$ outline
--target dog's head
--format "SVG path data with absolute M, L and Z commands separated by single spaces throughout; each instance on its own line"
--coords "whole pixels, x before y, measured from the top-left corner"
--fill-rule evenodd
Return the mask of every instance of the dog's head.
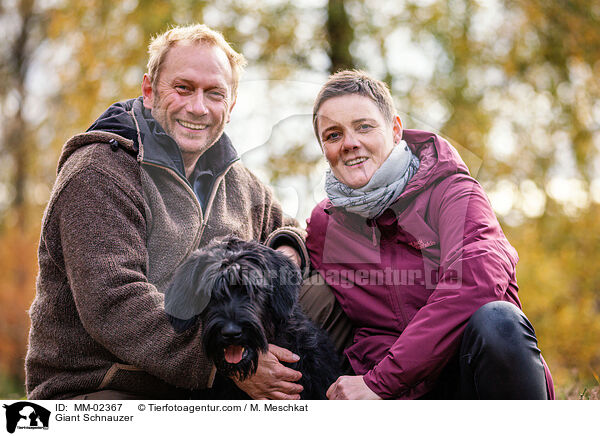
M 235 375 L 242 380 L 256 371 L 259 353 L 267 350 L 268 340 L 288 319 L 295 304 L 301 280 L 299 269 L 283 254 L 254 242 L 247 242 L 235 237 L 228 237 L 194 252 L 178 269 L 171 284 L 165 293 L 165 309 L 174 327 L 180 331 L 192 325 L 199 314 L 203 324 L 202 339 L 204 350 L 220 372 L 226 375 Z

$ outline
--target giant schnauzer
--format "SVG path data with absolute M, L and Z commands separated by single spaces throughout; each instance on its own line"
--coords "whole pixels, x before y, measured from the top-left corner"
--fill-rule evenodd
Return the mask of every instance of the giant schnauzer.
M 299 383 L 303 386 L 302 399 L 325 399 L 328 387 L 341 375 L 338 357 L 327 335 L 316 327 L 302 311 L 297 301 L 298 291 L 302 281 L 299 269 L 284 254 L 254 242 L 248 242 L 231 236 L 195 251 L 177 270 L 173 280 L 165 293 L 165 309 L 175 329 L 180 332 L 193 325 L 199 316 L 202 322 L 202 342 L 206 354 L 217 368 L 217 375 L 213 388 L 199 394 L 196 398 L 227 399 L 249 399 L 247 395 L 237 387 L 231 379 L 232 375 L 242 380 L 256 373 L 259 353 L 267 351 L 269 344 L 281 346 L 300 356 L 299 362 L 287 365 L 303 374 Z

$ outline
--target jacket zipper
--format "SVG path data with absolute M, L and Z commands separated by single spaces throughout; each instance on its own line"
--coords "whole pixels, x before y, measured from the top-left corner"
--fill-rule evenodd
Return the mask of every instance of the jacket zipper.
M 229 170 L 239 159 L 235 159 L 217 176 L 213 182 L 210 193 L 206 208 L 204 219 L 201 224 L 199 235 L 198 244 L 203 234 L 209 218 L 217 191 L 220 184 Z
M 206 206 L 206 212 L 203 214 L 201 206 L 193 190 L 187 181 L 182 179 L 180 175 L 177 172 L 170 168 L 159 164 L 147 162 L 142 162 L 142 164 L 151 166 L 165 170 L 167 172 L 175 178 L 186 190 L 193 200 L 198 210 L 200 218 L 200 227 L 195 236 L 192 246 L 192 251 L 198 247 L 206 226 L 219 185 L 229 170 L 239 159 L 235 159 L 215 178 L 209 195 L 209 199 Z M 191 251 L 186 254 L 191 254 Z
M 402 324 L 402 330 L 404 330 L 408 324 L 408 320 L 403 307 L 403 298 L 400 289 L 403 287 L 397 285 L 392 281 L 388 286 L 390 302 L 393 307 L 394 303 L 398 308 L 398 315 Z M 386 246 L 389 244 L 389 249 L 391 254 L 390 257 L 389 267 L 392 268 L 392 277 L 393 275 L 393 269 L 397 263 L 396 260 L 396 248 L 392 241 L 388 238 L 384 238 L 382 232 L 379 242 L 379 247 L 380 251 L 384 250 L 383 244 L 385 240 Z M 372 232 L 372 242 L 375 247 L 377 244 L 376 232 L 375 227 L 378 225 L 374 219 L 370 224 L 372 224 L 371 228 Z M 383 270 L 384 265 L 382 262 L 381 266 Z
M 408 320 L 406 314 L 404 310 L 404 300 L 402 292 L 403 284 L 397 284 L 392 281 L 391 285 L 391 289 L 394 294 L 391 298 L 395 299 L 398 306 L 399 314 L 401 318 L 402 324 L 402 332 L 408 325 Z M 397 253 L 397 249 L 396 244 L 394 244 L 395 241 L 390 240 L 390 250 L 391 254 L 390 265 L 393 274 L 394 268 L 398 268 Z
M 194 237 L 192 248 L 187 254 L 186 252 L 186 259 L 190 253 L 198 247 L 199 242 L 201 235 L 201 231 L 204 225 L 205 218 L 203 214 L 201 206 L 195 194 L 190 186 L 186 181 L 182 180 L 181 176 L 177 172 L 170 168 L 165 166 L 154 163 L 146 162 L 142 162 L 143 165 L 159 168 L 165 171 L 181 184 L 188 193 L 193 199 L 199 213 L 200 221 L 200 226 Z

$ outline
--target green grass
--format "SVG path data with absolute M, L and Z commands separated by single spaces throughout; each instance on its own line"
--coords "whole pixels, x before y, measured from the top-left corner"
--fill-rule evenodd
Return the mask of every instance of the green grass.
M 572 385 L 574 386 L 558 387 L 556 389 L 556 399 L 579 400 L 600 400 L 600 386 L 596 385 L 592 386 Z

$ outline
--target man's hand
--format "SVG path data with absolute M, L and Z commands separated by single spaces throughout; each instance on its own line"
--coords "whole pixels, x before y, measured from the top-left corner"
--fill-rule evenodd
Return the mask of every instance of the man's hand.
M 299 267 L 301 266 L 301 259 L 299 254 L 296 249 L 295 249 L 290 246 L 284 245 L 282 245 L 278 247 L 277 246 L 276 250 L 284 254 L 289 258 Z
M 299 361 L 299 357 L 288 350 L 271 344 L 269 344 L 269 349 L 266 353 L 259 356 L 257 372 L 254 375 L 242 381 L 232 378 L 238 387 L 248 394 L 252 399 L 261 400 L 269 399 L 278 400 L 291 400 L 300 399 L 300 393 L 303 389 L 302 385 L 295 383 L 302 377 L 301 373 L 285 366 L 280 363 L 280 361 L 291 363 Z
M 331 385 L 326 394 L 327 398 L 330 400 L 380 400 L 381 398 L 371 390 L 368 387 L 365 383 L 362 376 L 341 376 Z

